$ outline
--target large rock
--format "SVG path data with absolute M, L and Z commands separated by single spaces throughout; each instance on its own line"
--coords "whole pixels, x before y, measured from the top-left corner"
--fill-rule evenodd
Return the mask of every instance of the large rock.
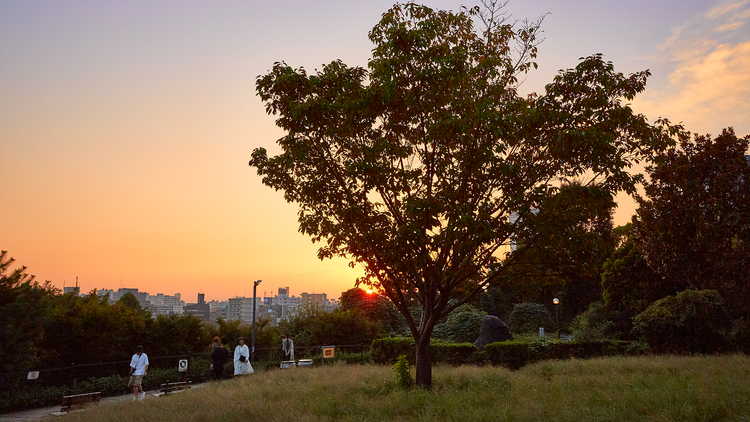
M 485 315 L 482 320 L 479 337 L 474 343 L 477 348 L 480 349 L 486 345 L 495 342 L 499 342 L 509 340 L 513 340 L 513 336 L 508 327 L 502 320 L 497 317 L 489 315 Z

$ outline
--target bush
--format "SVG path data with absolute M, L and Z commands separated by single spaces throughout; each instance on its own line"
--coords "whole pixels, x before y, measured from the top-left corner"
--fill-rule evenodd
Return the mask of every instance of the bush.
M 612 334 L 613 323 L 609 319 L 607 315 L 606 309 L 602 303 L 598 302 L 594 302 L 589 305 L 589 309 L 585 312 L 575 317 L 571 326 L 572 333 L 576 341 L 586 341 L 603 340 Z
M 464 304 L 455 309 L 446 317 L 445 321 L 436 325 L 433 333 L 433 337 L 444 341 L 459 343 L 472 343 L 479 337 L 482 318 L 486 313 L 468 304 Z
M 498 342 L 485 345 L 481 352 L 480 352 L 484 360 L 488 361 L 494 365 L 502 365 L 512 369 L 517 369 L 529 363 L 530 359 L 529 343 L 524 343 L 512 341 Z
M 634 334 L 649 344 L 650 348 L 657 353 L 712 353 L 725 351 L 731 349 L 728 334 L 733 322 L 725 309 L 725 303 L 720 294 L 714 290 L 688 290 L 656 301 L 643 312 L 637 315 L 634 320 L 633 329 Z
M 336 362 L 341 361 L 347 364 L 365 364 L 372 363 L 372 357 L 370 349 L 362 352 L 336 352 Z
M 600 341 L 568 342 L 554 341 L 546 337 L 533 342 L 510 341 L 493 343 L 485 346 L 478 354 L 477 360 L 497 365 L 502 365 L 512 369 L 517 369 L 528 364 L 544 360 L 561 360 L 574 358 L 583 359 L 606 356 L 614 356 L 640 354 L 644 353 L 642 343 L 633 347 L 633 342 L 608 340 Z
M 550 312 L 544 305 L 532 302 L 527 302 L 515 305 L 511 313 L 509 319 L 510 328 L 512 332 L 524 333 L 537 331 L 539 327 L 543 327 L 547 331 L 551 331 L 554 325 Z
M 372 360 L 376 363 L 381 364 L 395 364 L 400 355 L 405 355 L 409 358 L 411 362 L 415 362 L 415 343 L 412 337 L 397 337 L 395 338 L 387 338 L 377 339 L 372 342 L 371 351 Z
M 331 345 L 350 345 L 369 344 L 381 335 L 381 328 L 379 324 L 369 320 L 361 310 L 356 309 L 344 311 L 337 309 L 332 312 L 324 312 L 320 307 L 302 307 L 294 317 L 281 322 L 278 327 L 279 333 L 289 333 L 296 347 Z

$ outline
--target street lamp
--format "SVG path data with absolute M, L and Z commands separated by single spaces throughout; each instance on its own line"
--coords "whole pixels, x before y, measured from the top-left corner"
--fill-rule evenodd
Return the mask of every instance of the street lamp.
M 558 337 L 559 335 L 559 317 L 558 306 L 560 302 L 558 298 L 554 298 L 553 301 L 554 306 L 555 304 L 556 316 L 556 330 L 558 333 Z
M 263 280 L 258 280 L 254 282 L 253 291 L 253 309 L 252 324 L 251 347 L 251 362 L 254 363 L 255 336 L 256 312 L 256 291 L 257 287 Z

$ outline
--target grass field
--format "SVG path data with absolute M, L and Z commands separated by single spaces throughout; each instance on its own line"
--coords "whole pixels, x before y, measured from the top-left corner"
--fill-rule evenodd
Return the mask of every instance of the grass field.
M 277 370 L 257 373 L 244 379 L 230 380 L 171 396 L 100 406 L 65 416 L 64 421 L 311 421 L 507 421 L 750 421 L 750 357 L 742 355 L 713 357 L 675 357 L 663 356 L 603 358 L 599 359 L 542 362 L 514 371 L 498 367 L 434 367 L 432 391 L 397 389 L 391 367 L 369 365 L 363 366 L 335 365 L 311 369 Z

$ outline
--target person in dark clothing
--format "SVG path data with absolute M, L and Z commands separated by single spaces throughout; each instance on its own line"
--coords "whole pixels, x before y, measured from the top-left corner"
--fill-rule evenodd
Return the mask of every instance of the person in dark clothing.
M 223 377 L 224 368 L 226 363 L 229 358 L 230 352 L 222 345 L 222 341 L 217 337 L 214 337 L 211 352 L 211 360 L 212 364 L 211 377 L 212 380 L 221 380 Z

